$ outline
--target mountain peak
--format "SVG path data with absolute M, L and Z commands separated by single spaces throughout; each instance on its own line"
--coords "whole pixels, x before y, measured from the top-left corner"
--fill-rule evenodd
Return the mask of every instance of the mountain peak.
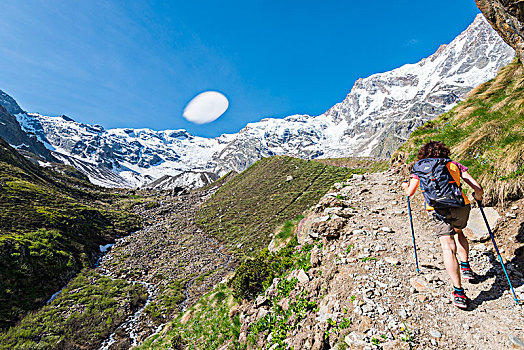
M 0 90 L 0 105 L 4 106 L 9 114 L 15 114 L 22 113 L 24 112 L 13 98 L 2 90 Z
M 138 186 L 166 175 L 175 176 L 188 170 L 207 171 L 223 174 L 231 170 L 239 172 L 247 168 L 260 158 L 278 155 L 287 155 L 308 159 L 331 157 L 366 156 L 387 157 L 404 142 L 415 128 L 449 110 L 475 87 L 495 77 L 499 68 L 510 63 L 516 53 L 497 34 L 482 16 L 478 15 L 473 23 L 450 43 L 442 45 L 434 54 L 416 63 L 404 65 L 393 70 L 358 79 L 345 99 L 319 116 L 295 115 L 281 119 L 265 118 L 258 122 L 248 124 L 237 133 L 211 139 L 191 135 L 186 130 L 116 129 L 105 130 L 101 127 L 78 123 L 65 116 L 60 118 L 29 114 L 34 120 L 25 122 L 41 140 L 68 157 L 95 165 L 104 165 L 126 180 L 125 186 Z M 94 179 L 99 176 L 96 172 L 88 175 Z M 114 186 L 113 180 L 107 185 Z

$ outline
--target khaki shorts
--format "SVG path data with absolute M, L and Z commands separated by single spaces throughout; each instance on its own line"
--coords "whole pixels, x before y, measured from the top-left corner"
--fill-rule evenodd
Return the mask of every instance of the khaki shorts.
M 431 210 L 428 213 L 429 218 L 434 228 L 437 237 L 444 236 L 453 235 L 456 233 L 454 229 L 462 229 L 466 227 L 468 221 L 471 208 L 470 204 L 465 205 L 467 206 L 456 208 L 451 208 Z

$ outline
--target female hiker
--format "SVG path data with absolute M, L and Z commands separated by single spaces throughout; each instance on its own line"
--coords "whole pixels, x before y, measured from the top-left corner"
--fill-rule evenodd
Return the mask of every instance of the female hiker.
M 423 146 L 419 151 L 418 156 L 419 161 L 414 165 L 409 182 L 405 181 L 402 186 L 408 196 L 412 196 L 420 185 L 425 201 L 425 205 L 430 221 L 441 244 L 445 268 L 453 284 L 452 301 L 455 306 L 464 309 L 468 307 L 468 301 L 461 283 L 461 272 L 464 279 L 471 280 L 475 278 L 469 264 L 469 243 L 461 230 L 467 226 L 470 210 L 470 203 L 467 197 L 460 188 L 462 179 L 474 190 L 473 196 L 478 202 L 482 200 L 483 190 L 476 180 L 467 172 L 467 167 L 449 159 L 450 152 L 443 142 L 431 141 Z M 457 261 L 456 253 L 461 262 Z

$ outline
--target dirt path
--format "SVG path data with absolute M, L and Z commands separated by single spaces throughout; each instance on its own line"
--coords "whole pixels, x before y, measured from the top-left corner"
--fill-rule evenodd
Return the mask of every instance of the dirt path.
M 513 347 L 512 335 L 524 339 L 524 315 L 522 306 L 516 306 L 490 241 L 471 244 L 471 266 L 479 275 L 479 284 L 464 283 L 467 295 L 472 301 L 468 311 L 462 311 L 450 304 L 451 285 L 442 263 L 440 245 L 428 223 L 427 215 L 422 208 L 421 196 L 412 199 L 413 220 L 422 275 L 416 276 L 412 241 L 406 199 L 399 185 L 401 180 L 389 173 L 367 174 L 363 180 L 353 180 L 350 186 L 342 188 L 339 192 L 350 197 L 348 201 L 359 213 L 349 220 L 351 233 L 343 238 L 347 242 L 351 241 L 355 248 L 351 257 L 363 258 L 367 256 L 377 258 L 362 265 L 367 276 L 355 274 L 355 269 L 344 269 L 344 264 L 339 265 L 341 273 L 345 271 L 360 280 L 354 291 L 361 293 L 363 303 L 357 309 L 365 318 L 361 322 L 374 324 L 380 317 L 373 319 L 368 316 L 382 316 L 378 304 L 389 309 L 396 309 L 391 313 L 397 315 L 398 321 L 405 322 L 413 331 L 416 344 L 433 348 L 474 349 L 508 349 Z M 499 243 L 505 253 L 510 253 L 524 246 L 524 237 L 519 237 L 518 224 L 502 226 L 515 232 L 504 232 L 504 240 L 513 237 L 511 246 L 504 241 Z M 514 270 L 509 273 L 513 283 L 524 295 L 522 273 Z M 380 299 L 370 313 L 367 299 Z M 387 256 L 391 262 L 398 258 L 399 266 L 394 266 L 386 261 Z M 363 288 L 362 284 L 374 288 L 371 292 Z M 510 267 L 524 263 L 513 260 Z M 521 223 L 524 217 L 520 214 L 515 220 Z M 421 292 L 415 292 L 416 283 Z M 358 229 L 365 232 L 355 234 Z
M 127 323 L 126 327 L 120 327 L 105 344 L 111 344 L 107 349 L 125 349 L 141 343 L 146 337 L 158 331 L 160 326 L 174 317 L 180 310 L 191 304 L 200 296 L 221 280 L 235 266 L 231 256 L 218 241 L 208 236 L 196 226 L 195 217 L 198 208 L 216 189 L 198 191 L 182 196 L 165 196 L 157 199 L 162 203 L 158 208 L 139 209 L 139 213 L 144 217 L 146 223 L 143 229 L 117 241 L 109 253 L 102 258 L 98 269 L 105 274 L 115 278 L 120 278 L 135 283 L 147 284 L 149 293 L 146 309 Z

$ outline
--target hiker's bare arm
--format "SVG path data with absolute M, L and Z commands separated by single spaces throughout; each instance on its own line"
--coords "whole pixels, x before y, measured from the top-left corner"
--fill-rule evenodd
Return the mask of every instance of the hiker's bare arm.
M 404 182 L 402 183 L 402 187 L 407 195 L 410 196 L 414 195 L 418 186 L 419 180 L 417 179 L 411 178 L 409 182 Z
M 483 195 L 483 190 L 481 185 L 466 171 L 461 173 L 461 175 L 463 179 L 474 191 L 474 196 L 476 200 L 481 201 L 482 201 Z

